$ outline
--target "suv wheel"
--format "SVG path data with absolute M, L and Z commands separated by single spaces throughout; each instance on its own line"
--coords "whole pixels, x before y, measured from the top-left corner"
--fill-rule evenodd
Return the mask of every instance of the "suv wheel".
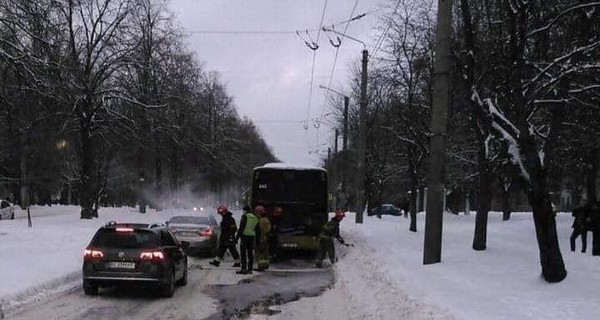
M 162 296 L 168 298 L 173 297 L 175 289 L 175 284 L 174 273 L 175 272 L 171 271 L 168 283 L 161 288 L 161 292 Z
M 98 295 L 98 286 L 93 284 L 89 281 L 85 280 L 83 280 L 83 287 L 85 295 L 91 296 L 95 296 Z
M 184 272 L 182 277 L 177 283 L 177 285 L 183 286 L 187 285 L 188 272 L 187 261 L 185 261 Z

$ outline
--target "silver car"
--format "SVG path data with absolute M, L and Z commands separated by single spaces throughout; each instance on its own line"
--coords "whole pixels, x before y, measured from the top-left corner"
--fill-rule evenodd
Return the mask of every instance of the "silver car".
M 174 216 L 166 222 L 168 227 L 180 242 L 186 242 L 190 244 L 185 253 L 192 255 L 195 254 L 208 254 L 212 256 L 216 255 L 220 233 L 220 226 L 215 217 L 206 213 L 201 213 L 195 210 L 193 214 L 187 215 Z
M 14 210 L 14 208 L 12 204 L 6 200 L 0 200 L 0 220 L 10 219 L 14 219 L 15 215 Z

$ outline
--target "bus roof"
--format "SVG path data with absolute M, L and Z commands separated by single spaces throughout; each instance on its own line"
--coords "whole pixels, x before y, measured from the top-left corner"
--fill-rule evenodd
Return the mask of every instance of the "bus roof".
M 281 163 L 268 163 L 262 166 L 256 167 L 255 166 L 254 170 L 266 169 L 285 170 L 316 170 L 326 172 L 326 169 L 320 167 L 308 165 L 291 164 Z

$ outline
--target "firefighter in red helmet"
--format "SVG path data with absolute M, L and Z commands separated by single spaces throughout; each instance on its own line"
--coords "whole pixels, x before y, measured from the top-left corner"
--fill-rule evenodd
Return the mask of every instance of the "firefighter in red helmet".
M 256 240 L 256 248 L 257 270 L 262 271 L 269 268 L 270 262 L 269 249 L 269 245 L 268 241 L 271 233 L 271 223 L 267 217 L 265 208 L 262 206 L 257 206 L 255 210 L 259 218 L 258 227 L 258 232 Z
M 235 238 L 237 230 L 237 228 L 235 220 L 232 216 L 232 214 L 226 207 L 221 205 L 217 209 L 218 214 L 221 215 L 222 219 L 220 223 L 221 234 L 220 235 L 217 256 L 214 260 L 208 263 L 218 267 L 223 259 L 225 253 L 228 249 L 234 259 L 234 267 L 239 267 L 240 265 L 239 254 L 236 247 L 237 242 Z
M 319 236 L 319 248 L 317 252 L 317 256 L 316 267 L 321 268 L 322 266 L 322 262 L 326 255 L 327 255 L 331 263 L 334 264 L 336 260 L 335 255 L 335 249 L 333 241 L 333 238 L 337 239 L 341 244 L 345 244 L 345 240 L 341 237 L 340 232 L 339 225 L 345 216 L 345 212 L 341 209 L 337 209 L 333 218 L 328 222 L 324 225 Z

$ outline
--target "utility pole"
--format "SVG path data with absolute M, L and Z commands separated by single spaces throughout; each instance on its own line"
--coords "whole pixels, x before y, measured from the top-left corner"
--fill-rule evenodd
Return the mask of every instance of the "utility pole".
M 343 130 L 343 151 L 347 151 L 348 129 L 348 114 L 349 102 L 349 98 L 348 96 L 344 96 L 344 111 Z
M 338 144 L 339 134 L 338 129 L 335 129 L 335 133 L 334 148 L 334 153 L 337 157 L 338 151 Z
M 343 150 L 340 169 L 339 171 L 341 176 L 341 189 L 343 196 L 344 194 L 344 199 L 347 199 L 347 189 L 346 191 L 347 184 L 346 180 L 347 170 L 347 160 L 348 154 L 347 156 L 348 151 L 347 147 L 348 135 L 348 119 L 349 97 L 344 95 L 344 109 L 343 132 Z M 347 203 L 345 201 L 344 206 L 347 206 Z
M 346 190 L 347 184 L 346 182 L 347 166 L 346 166 L 348 154 L 348 149 L 347 145 L 348 139 L 348 114 L 349 104 L 350 98 L 344 94 L 340 92 L 325 86 L 319 84 L 319 88 L 327 90 L 335 93 L 343 97 L 344 101 L 343 118 L 343 130 L 342 134 L 343 142 L 341 155 L 337 163 L 336 170 L 338 176 L 341 183 L 341 191 L 344 200 L 340 204 L 347 208 L 347 195 Z M 336 147 L 336 156 L 338 152 Z M 337 135 L 337 129 L 336 131 L 336 137 Z M 337 143 L 337 137 L 336 140 Z
M 423 264 L 431 264 L 441 262 L 442 233 L 443 219 L 443 204 L 444 190 L 443 186 L 444 174 L 444 164 L 446 148 L 447 119 L 449 100 L 450 58 L 450 40 L 451 32 L 452 0 L 438 0 L 438 5 L 436 39 L 434 74 L 434 86 L 431 125 L 432 136 L 430 142 L 430 166 L 426 215 Z
M 358 158 L 356 178 L 356 195 L 355 199 L 356 215 L 356 223 L 360 225 L 363 221 L 363 211 L 365 207 L 364 199 L 365 193 L 365 164 L 366 142 L 366 123 L 367 95 L 367 76 L 368 54 L 365 43 L 360 40 L 343 33 L 338 32 L 332 28 L 323 27 L 322 30 L 326 32 L 331 32 L 343 37 L 357 42 L 363 44 L 362 59 L 362 63 L 360 109 L 358 148 Z
M 357 179 L 356 208 L 356 223 L 358 224 L 363 223 L 363 213 L 365 206 L 364 200 L 365 196 L 365 164 L 366 142 L 366 121 L 367 97 L 367 76 L 368 56 L 368 52 L 366 49 L 362 51 L 362 68 L 361 81 L 359 127 L 359 145 L 358 152 Z

